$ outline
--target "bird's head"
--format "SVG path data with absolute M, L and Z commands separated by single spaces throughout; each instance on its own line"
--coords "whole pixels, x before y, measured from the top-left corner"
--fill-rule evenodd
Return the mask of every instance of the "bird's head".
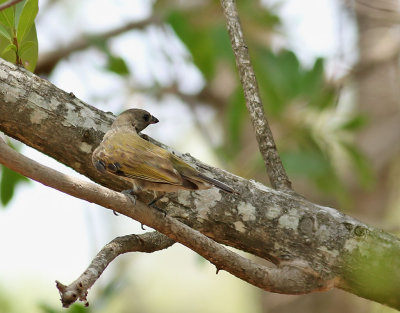
M 133 127 L 136 131 L 138 133 L 145 129 L 148 125 L 158 123 L 159 120 L 146 111 L 141 109 L 128 109 L 120 114 L 115 120 L 112 125 L 112 128 L 127 127 Z

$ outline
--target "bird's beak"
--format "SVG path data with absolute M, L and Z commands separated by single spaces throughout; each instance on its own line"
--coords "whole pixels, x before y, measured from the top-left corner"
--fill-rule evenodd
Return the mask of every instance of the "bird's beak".
M 150 124 L 154 124 L 159 122 L 159 121 L 156 117 L 152 116 L 151 115 Z

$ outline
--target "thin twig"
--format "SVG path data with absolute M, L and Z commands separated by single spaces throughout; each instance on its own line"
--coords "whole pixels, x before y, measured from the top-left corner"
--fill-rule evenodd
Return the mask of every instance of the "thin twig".
M 64 307 L 68 307 L 78 299 L 88 305 L 87 298 L 88 291 L 101 275 L 107 266 L 119 255 L 129 252 L 143 252 L 150 253 L 164 249 L 165 249 L 174 244 L 175 242 L 166 236 L 158 232 L 151 232 L 140 235 L 133 234 L 116 238 L 102 248 L 85 271 L 73 282 L 67 286 L 56 280 L 56 284 L 61 296 L 61 301 Z
M 11 0 L 7 2 L 0 5 L 0 11 L 12 6 L 22 1 L 23 0 Z
M 10 148 L 0 137 L 0 163 L 21 174 L 45 185 L 86 201 L 92 202 L 136 220 L 164 234 L 173 240 L 186 246 L 199 254 L 216 266 L 217 270 L 225 270 L 239 278 L 267 291 L 289 294 L 301 294 L 333 288 L 335 281 L 326 281 L 315 272 L 310 270 L 309 264 L 303 261 L 284 263 L 279 267 L 273 268 L 255 263 L 228 249 L 202 234 L 177 220 L 154 209 L 149 207 L 140 201 L 136 201 L 136 206 L 132 203 L 131 199 L 123 194 L 90 182 L 61 173 L 26 157 Z
M 221 0 L 233 51 L 235 55 L 236 63 L 243 88 L 246 101 L 246 105 L 249 112 L 254 129 L 259 148 L 263 158 L 272 187 L 276 189 L 285 190 L 291 190 L 291 183 L 280 159 L 273 136 L 265 116 L 263 105 L 259 94 L 258 85 L 253 68 L 251 64 L 248 49 L 245 42 L 235 2 L 235 0 Z

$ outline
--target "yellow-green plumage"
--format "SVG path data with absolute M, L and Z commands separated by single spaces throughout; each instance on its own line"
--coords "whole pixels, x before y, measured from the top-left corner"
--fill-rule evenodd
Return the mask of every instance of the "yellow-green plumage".
M 107 132 L 101 143 L 94 151 L 92 157 L 93 164 L 101 171 L 106 171 L 125 178 L 131 181 L 135 190 L 150 190 L 168 192 L 172 192 L 184 189 L 190 190 L 207 189 L 213 185 L 228 192 L 234 192 L 231 188 L 220 182 L 205 176 L 188 164 L 168 151 L 151 143 L 141 138 L 137 133 L 143 129 L 149 124 L 159 122 L 156 118 L 152 117 L 149 113 L 143 110 L 132 109 L 122 113 L 113 124 L 111 130 Z

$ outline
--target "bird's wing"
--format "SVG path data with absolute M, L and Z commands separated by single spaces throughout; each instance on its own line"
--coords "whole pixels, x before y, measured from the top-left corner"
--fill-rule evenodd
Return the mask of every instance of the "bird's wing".
M 131 133 L 115 132 L 103 140 L 99 147 L 95 151 L 93 155 L 93 163 L 100 161 L 103 162 L 105 170 L 116 175 L 137 179 L 141 179 L 153 182 L 173 184 L 178 185 L 182 184 L 182 178 L 178 171 L 173 166 L 170 160 L 170 153 L 167 151 L 141 138 L 137 134 Z

